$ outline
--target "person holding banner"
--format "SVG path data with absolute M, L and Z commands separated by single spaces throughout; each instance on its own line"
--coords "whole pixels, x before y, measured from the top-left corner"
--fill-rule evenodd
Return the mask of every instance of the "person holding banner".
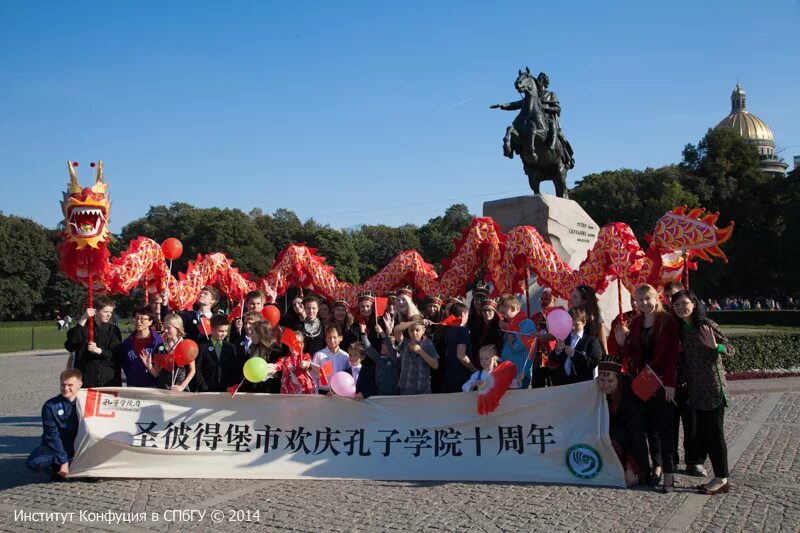
M 82 371 L 83 377 L 83 384 L 87 387 L 121 386 L 121 367 L 114 351 L 118 344 L 122 342 L 120 329 L 112 323 L 114 306 L 110 299 L 101 295 L 94 298 L 94 308 L 87 308 L 74 327 L 69 330 L 64 346 L 67 351 L 74 352 L 74 367 Z M 89 332 L 87 323 L 90 317 L 94 317 L 93 324 L 94 341 L 89 342 Z
M 148 369 L 157 381 L 157 388 L 171 390 L 177 392 L 186 390 L 196 373 L 195 361 L 191 361 L 186 367 L 176 365 L 174 359 L 174 350 L 177 345 L 185 336 L 185 332 L 183 328 L 184 322 L 181 316 L 175 313 L 170 313 L 163 319 L 163 344 L 155 348 L 156 352 Z M 165 362 L 159 365 L 159 360 Z
M 641 404 L 628 386 L 623 383 L 621 379 L 622 364 L 612 360 L 607 360 L 599 362 L 597 383 L 599 388 L 606 396 L 610 419 L 609 426 L 609 432 L 612 444 L 625 470 L 625 476 L 626 486 L 631 487 L 647 481 L 649 469 L 644 423 L 641 411 Z
M 315 384 L 318 391 L 322 394 L 326 394 L 330 392 L 329 378 L 336 372 L 345 371 L 349 363 L 349 355 L 340 348 L 342 336 L 337 326 L 333 325 L 327 325 L 324 332 L 326 347 L 318 351 L 313 355 L 311 372 L 315 379 Z
M 630 373 L 634 379 L 632 385 L 636 392 L 637 380 L 645 381 L 652 377 L 659 385 L 654 392 L 646 394 L 642 399 L 644 403 L 644 416 L 655 424 L 657 436 L 651 443 L 651 456 L 653 460 L 653 471 L 651 475 L 651 484 L 658 484 L 663 475 L 663 493 L 674 492 L 673 424 L 675 391 L 677 383 L 677 360 L 680 344 L 678 324 L 674 316 L 663 309 L 658 291 L 648 283 L 635 288 L 634 295 L 641 314 L 633 318 L 628 328 L 621 323 L 614 332 L 618 344 L 622 346 L 623 357 L 627 359 Z
M 45 401 L 41 413 L 43 432 L 41 444 L 30 454 L 25 465 L 32 470 L 50 472 L 52 481 L 64 481 L 69 473 L 69 464 L 75 454 L 74 443 L 79 427 L 79 418 L 75 403 L 78 392 L 82 385 L 82 375 L 79 369 L 68 369 L 60 374 L 61 394 Z
M 725 370 L 722 360 L 722 356 L 731 357 L 736 353 L 734 348 L 716 323 L 705 317 L 701 303 L 694 293 L 687 290 L 676 292 L 672 299 L 672 307 L 681 323 L 681 335 L 683 350 L 680 360 L 688 388 L 688 403 L 695 411 L 697 430 L 695 445 L 702 456 L 707 453 L 711 461 L 715 477 L 709 482 L 698 487 L 700 494 L 712 495 L 729 492 L 730 488 L 727 449 L 724 432 L 724 412 L 728 404 L 727 385 L 725 379 Z

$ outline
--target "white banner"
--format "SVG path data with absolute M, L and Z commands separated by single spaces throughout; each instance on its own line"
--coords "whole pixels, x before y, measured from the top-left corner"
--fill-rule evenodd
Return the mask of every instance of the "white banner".
M 77 398 L 81 422 L 70 476 L 141 478 L 242 478 L 259 479 L 322 478 L 396 480 L 515 481 L 624 486 L 624 472 L 608 437 L 608 414 L 605 398 L 593 381 L 573 385 L 507 392 L 496 412 L 484 417 L 476 414 L 477 393 L 376 397 L 360 402 L 340 397 L 268 395 L 264 394 L 184 393 L 138 388 L 108 388 L 81 390 Z

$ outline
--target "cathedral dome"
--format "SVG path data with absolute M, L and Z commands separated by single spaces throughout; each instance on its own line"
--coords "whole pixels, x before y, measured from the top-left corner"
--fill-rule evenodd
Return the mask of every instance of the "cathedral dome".
M 765 142 L 774 145 L 774 140 L 772 132 L 765 122 L 756 116 L 748 112 L 745 105 L 745 91 L 737 84 L 731 96 L 732 106 L 731 113 L 721 121 L 715 128 L 731 129 L 746 140 L 756 142 Z

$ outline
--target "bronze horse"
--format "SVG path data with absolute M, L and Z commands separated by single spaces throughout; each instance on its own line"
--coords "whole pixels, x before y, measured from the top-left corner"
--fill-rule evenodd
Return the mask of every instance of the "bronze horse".
M 550 127 L 542 107 L 538 83 L 527 67 L 524 72 L 520 70 L 515 83 L 516 90 L 524 96 L 521 100 L 505 104 L 498 104 L 489 106 L 494 109 L 511 110 L 520 110 L 512 124 L 507 128 L 503 143 L 503 150 L 506 157 L 513 158 L 514 152 L 520 157 L 531 188 L 535 194 L 540 194 L 540 182 L 553 180 L 557 197 L 568 198 L 566 183 L 567 172 L 571 165 L 563 139 L 556 128 Z

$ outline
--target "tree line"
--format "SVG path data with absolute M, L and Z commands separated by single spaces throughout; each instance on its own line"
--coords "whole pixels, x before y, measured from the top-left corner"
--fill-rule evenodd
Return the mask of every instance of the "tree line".
M 570 193 L 599 225 L 620 221 L 630 225 L 644 248 L 646 235 L 665 212 L 678 205 L 701 206 L 720 213 L 719 226 L 736 221 L 733 237 L 723 248 L 731 263 L 702 264 L 699 271 L 692 274 L 692 286 L 701 294 L 714 297 L 734 295 L 782 298 L 800 293 L 800 283 L 794 273 L 798 270 L 800 247 L 800 172 L 796 169 L 783 178 L 761 173 L 757 149 L 728 130 L 712 130 L 696 145 L 686 145 L 681 163 L 643 170 L 623 169 L 586 175 Z M 240 270 L 259 278 L 268 271 L 277 253 L 291 243 L 305 243 L 327 259 L 339 279 L 357 284 L 378 271 L 402 250 L 415 249 L 440 272 L 442 260 L 452 253 L 455 240 L 474 218 L 465 205 L 457 204 L 421 226 L 364 225 L 349 229 L 336 229 L 311 219 L 304 222 L 290 209 L 279 209 L 269 215 L 258 208 L 246 213 L 238 209 L 200 208 L 184 203 L 176 203 L 151 207 L 146 215 L 129 223 L 110 239 L 109 250 L 115 256 L 140 234 L 160 242 L 171 236 L 182 240 L 185 254 L 175 262 L 174 272 L 182 271 L 199 253 L 224 252 Z M 60 274 L 56 249 L 59 230 L 48 229 L 21 217 L 0 214 L 0 245 L 4 252 L 0 257 L 0 320 L 49 319 L 58 311 L 76 316 L 85 301 L 85 291 Z M 132 306 L 138 294 L 121 301 L 123 308 Z

